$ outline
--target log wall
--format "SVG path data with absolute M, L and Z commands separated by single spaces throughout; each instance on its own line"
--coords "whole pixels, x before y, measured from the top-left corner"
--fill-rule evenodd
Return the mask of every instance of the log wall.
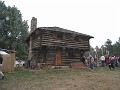
M 73 48 L 86 49 L 88 50 L 89 48 L 89 40 L 84 40 L 75 42 L 77 41 L 74 40 L 69 39 L 71 38 L 66 38 L 62 40 L 58 39 L 57 40 L 57 36 L 56 38 L 53 37 L 53 33 L 49 32 L 44 32 L 44 34 L 42 36 L 42 45 L 53 46 L 57 46 L 64 47 Z
M 39 63 L 49 63 L 53 65 L 55 65 L 55 56 L 57 47 L 59 47 L 63 49 L 61 54 L 62 56 L 62 64 L 65 65 L 70 65 L 70 63 L 77 62 L 81 61 L 80 60 L 80 56 L 81 52 L 85 52 L 85 51 L 89 50 L 89 39 L 88 39 L 85 37 L 79 36 L 79 38 L 75 39 L 75 36 L 71 34 L 62 33 L 63 36 L 58 38 L 57 37 L 57 33 L 59 32 L 55 33 L 57 32 L 45 31 L 39 31 L 35 30 L 37 31 L 33 34 L 32 35 L 32 44 L 33 60 L 34 60 Z M 65 48 L 73 49 L 72 50 L 73 51 L 69 50 L 65 50 Z M 75 55 L 70 56 L 70 53 L 72 53 Z M 77 49 L 77 51 L 75 50 L 74 49 Z M 49 50 L 48 48 L 49 46 Z

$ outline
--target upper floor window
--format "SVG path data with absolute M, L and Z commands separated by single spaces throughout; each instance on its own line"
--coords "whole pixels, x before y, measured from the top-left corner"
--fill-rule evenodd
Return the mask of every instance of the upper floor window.
M 53 39 L 54 38 L 56 38 L 56 33 L 54 31 L 52 34 Z
M 72 34 L 66 33 L 65 35 L 65 39 L 67 39 L 72 40 L 73 38 Z
M 58 39 L 62 40 L 63 38 L 63 33 L 57 33 L 57 39 Z
M 75 41 L 79 41 L 79 40 L 78 36 L 75 36 L 74 39 Z
M 83 40 L 80 36 L 76 36 L 75 35 L 74 40 L 78 42 L 83 41 Z

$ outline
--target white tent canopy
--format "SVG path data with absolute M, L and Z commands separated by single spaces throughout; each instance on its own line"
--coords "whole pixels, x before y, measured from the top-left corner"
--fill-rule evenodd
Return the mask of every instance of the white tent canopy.
M 0 51 L 0 54 L 3 55 L 10 55 L 4 51 Z

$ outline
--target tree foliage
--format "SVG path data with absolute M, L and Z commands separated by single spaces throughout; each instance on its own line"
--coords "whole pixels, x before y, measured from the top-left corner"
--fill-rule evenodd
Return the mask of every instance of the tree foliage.
M 85 55 L 87 56 L 92 55 L 93 56 L 97 56 L 97 58 L 98 58 L 103 55 L 107 55 L 110 56 L 115 55 L 116 56 L 120 56 L 120 36 L 118 40 L 119 41 L 117 41 L 113 44 L 112 45 L 112 41 L 109 39 L 108 38 L 104 45 L 103 45 L 99 48 L 98 46 L 94 47 L 96 48 L 90 47 L 90 51 L 86 52 Z
M 115 44 L 113 44 L 113 50 L 112 54 L 118 56 L 116 55 L 120 55 L 120 37 L 118 41 L 117 40 Z
M 120 54 L 120 37 L 118 41 L 115 41 L 117 42 L 112 45 L 112 41 L 108 39 L 105 44 L 106 47 L 109 52 L 110 56 L 111 55 L 119 56 Z
M 97 55 L 96 56 L 98 57 L 102 55 L 106 55 L 113 56 L 111 55 L 120 56 L 120 37 L 117 42 L 116 40 L 116 43 L 112 44 L 112 41 L 109 39 L 108 38 L 104 45 L 103 45 L 99 48 L 97 45 L 95 49 L 92 47 L 91 47 L 89 52 L 86 52 L 93 56 Z
M 16 52 L 16 57 L 17 55 L 18 59 L 25 59 L 26 55 L 26 50 L 25 46 L 26 46 L 25 42 L 26 38 L 28 35 L 28 25 L 26 20 L 22 20 L 22 15 L 20 11 L 21 10 L 16 9 L 18 8 L 14 6 L 10 7 L 12 6 L 6 6 L 4 1 L 0 1 L 0 48 L 8 49 L 10 50 L 14 50 L 15 48 Z
M 109 55 L 112 55 L 113 49 L 112 41 L 110 39 L 106 39 L 108 40 L 105 42 L 106 49 L 109 51 Z

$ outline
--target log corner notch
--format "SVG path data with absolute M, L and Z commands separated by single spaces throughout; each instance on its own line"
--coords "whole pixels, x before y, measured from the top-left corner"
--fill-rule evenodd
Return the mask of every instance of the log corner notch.
M 31 60 L 35 61 L 37 63 L 50 63 L 52 65 L 69 65 L 73 62 L 80 62 L 81 57 L 82 57 L 85 52 L 90 50 L 90 45 L 89 40 L 94 37 L 92 37 L 92 36 L 77 32 L 65 29 L 58 27 L 42 27 L 36 28 L 37 26 L 37 20 L 36 18 L 32 18 L 31 25 L 31 32 L 26 41 L 28 46 L 28 59 Z

